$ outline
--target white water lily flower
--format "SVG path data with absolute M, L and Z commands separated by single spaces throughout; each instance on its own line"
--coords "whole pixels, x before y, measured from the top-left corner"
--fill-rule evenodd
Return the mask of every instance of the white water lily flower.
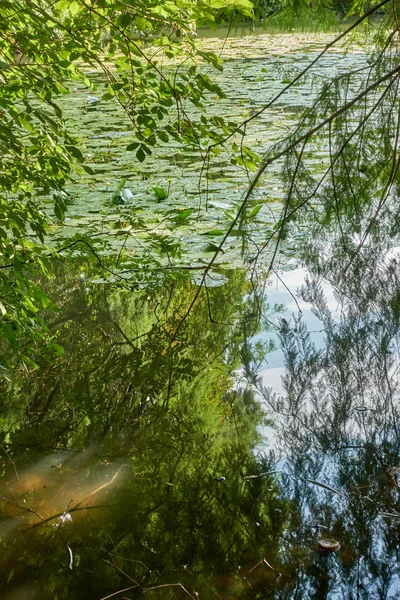
M 121 196 L 122 200 L 127 201 L 131 200 L 133 198 L 133 194 L 132 193 L 129 189 L 124 187 L 121 191 L 120 194 L 120 198 Z

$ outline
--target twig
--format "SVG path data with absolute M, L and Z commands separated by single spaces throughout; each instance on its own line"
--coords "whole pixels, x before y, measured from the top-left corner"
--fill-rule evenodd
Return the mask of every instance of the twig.
M 177 325 L 173 338 L 175 339 L 179 330 L 183 323 L 189 315 L 193 307 L 196 303 L 200 294 L 208 273 L 213 265 L 231 233 L 241 217 L 253 192 L 261 177 L 269 166 L 296 148 L 299 144 L 304 143 L 310 138 L 349 109 L 375 89 L 385 82 L 392 78 L 392 83 L 400 72 L 400 66 L 396 66 L 395 68 L 385 74 L 370 85 L 333 113 L 302 135 L 298 137 L 291 142 L 284 148 L 274 154 L 263 163 L 254 177 L 236 214 L 210 261 L 205 269 L 197 290 L 187 310 Z M 279 234 L 282 225 L 274 232 Z
M 17 480 L 21 488 L 24 499 L 25 503 L 26 502 L 26 498 L 25 491 L 23 487 L 17 470 L 16 465 L 14 461 L 9 453 L 6 448 L 5 448 L 0 443 L 0 446 L 1 450 L 5 453 L 8 459 L 9 459 L 13 466 Z
M 103 597 L 99 600 L 108 600 L 108 599 L 116 596 L 130 590 L 135 589 L 137 588 L 136 584 L 135 586 L 128 587 L 113 593 L 105 597 Z
M 42 522 L 38 523 L 37 523 L 29 528 L 27 529 L 29 530 L 34 529 L 55 519 L 65 514 L 65 511 L 62 511 L 47 518 L 42 520 Z M 68 510 L 68 513 L 72 513 L 74 512 L 95 509 L 108 508 L 111 506 L 109 505 L 96 505 L 94 506 L 73 508 Z
M 125 561 L 140 564 L 149 572 L 151 572 L 151 570 L 144 562 L 139 560 L 131 559 L 121 556 L 112 553 L 107 550 L 104 550 L 108 555 Z
M 288 292 L 291 296 L 296 304 L 297 308 L 299 313 L 302 314 L 302 311 L 296 297 L 295 296 L 289 288 L 284 281 L 279 275 L 277 271 L 272 267 L 271 268 L 271 269 L 274 273 L 278 279 Z
M 75 511 L 79 506 L 85 502 L 91 497 L 100 491 L 109 486 L 114 482 L 119 474 L 123 467 L 123 465 L 118 468 L 118 469 L 110 481 L 100 486 L 93 491 L 85 498 L 75 505 Z
M 264 558 L 252 568 L 249 570 L 247 574 L 251 573 L 254 569 L 256 569 L 259 565 L 264 563 L 265 564 L 273 571 L 277 574 L 277 575 L 279 578 L 282 574 L 276 569 Z
M 180 587 L 192 600 L 196 600 L 196 598 L 191 594 L 188 591 L 181 583 L 175 583 L 171 584 L 164 584 L 148 588 L 144 588 L 142 593 L 158 589 L 170 587 Z
M 35 515 L 45 524 L 45 520 L 38 512 L 31 508 L 27 506 L 25 506 L 19 503 L 7 498 L 0 494 L 0 501 L 2 501 L 15 507 L 26 512 L 29 512 Z
M 138 587 L 143 590 L 142 586 L 135 581 L 135 580 L 122 570 L 122 569 L 112 562 L 105 559 L 104 558 L 104 562 L 108 564 L 114 568 L 129 579 Z

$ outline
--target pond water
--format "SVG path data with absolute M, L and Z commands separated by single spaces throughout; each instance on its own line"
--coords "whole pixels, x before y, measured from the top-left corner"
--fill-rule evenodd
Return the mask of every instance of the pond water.
M 95 94 L 99 99 L 105 90 L 100 74 L 88 71 L 88 78 L 98 87 L 94 92 L 82 86 L 76 87 L 71 95 L 60 101 L 68 127 L 82 136 L 83 152 L 95 175 L 81 175 L 69 190 L 72 200 L 68 207 L 68 215 L 62 227 L 55 226 L 51 232 L 58 248 L 64 238 L 87 232 L 94 243 L 98 240 L 108 240 L 97 248 L 98 255 L 109 255 L 112 248 L 119 260 L 142 254 L 156 257 L 164 264 L 168 261 L 189 264 L 206 262 L 220 240 L 219 232 L 224 229 L 247 189 L 252 173 L 231 164 L 229 153 L 223 151 L 205 165 L 198 149 L 179 147 L 171 140 L 160 148 L 142 164 L 137 161 L 133 152 L 127 152 L 126 148 L 134 139 L 131 124 L 116 101 L 101 101 L 92 105 L 86 102 Z M 259 35 L 238 38 L 202 40 L 200 46 L 221 55 L 225 61 L 224 72 L 215 74 L 210 68 L 204 69 L 221 87 L 227 98 L 220 99 L 211 94 L 206 108 L 208 114 L 234 119 L 239 123 L 256 113 L 314 59 L 332 36 L 286 35 L 278 36 Z M 345 49 L 325 54 L 319 63 L 272 107 L 247 125 L 245 142 L 252 150 L 262 155 L 275 143 L 291 132 L 305 106 L 310 106 L 326 79 L 326 74 L 345 73 L 365 63 L 365 54 L 356 46 L 349 52 Z M 252 205 L 262 204 L 262 208 L 252 221 L 252 239 L 254 244 L 262 243 L 276 222 L 281 209 L 282 185 L 278 177 L 281 165 L 272 165 L 258 189 Z M 233 233 L 216 263 L 242 267 L 242 239 Z M 179 261 L 158 253 L 154 235 L 155 231 L 161 238 L 167 235 L 169 244 L 180 243 Z M 130 193 L 127 203 L 114 204 L 112 199 L 119 183 L 124 180 Z M 309 163 L 318 166 L 326 151 L 316 150 Z M 157 186 L 168 192 L 168 198 L 161 201 L 153 191 Z M 285 257 L 295 256 L 294 244 L 287 239 Z M 190 117 L 196 118 L 194 109 L 190 105 L 185 108 Z M 181 220 L 182 209 L 194 211 Z M 124 251 L 121 257 L 121 237 L 124 237 Z
M 189 319 L 182 320 L 197 289 L 190 277 L 178 276 L 130 292 L 114 282 L 98 282 L 96 265 L 82 257 L 54 264 L 52 280 L 41 283 L 58 308 L 44 315 L 62 350 L 53 364 L 45 361 L 29 373 L 21 372 L 1 388 L 2 472 L 0 495 L 1 598 L 6 600 L 139 598 L 203 599 L 400 599 L 399 546 L 399 422 L 400 266 L 397 250 L 388 243 L 369 247 L 367 262 L 360 253 L 344 271 L 343 256 L 333 250 L 327 258 L 298 253 L 296 263 L 287 248 L 281 268 L 255 289 L 234 244 L 224 262 L 230 265 L 216 285 L 204 287 Z M 81 105 L 80 123 L 88 132 L 86 146 L 99 175 L 89 196 L 83 180 L 75 184 L 79 202 L 70 205 L 69 227 L 90 227 L 95 233 L 129 209 L 125 205 L 110 212 L 109 195 L 102 177 L 127 178 L 133 190 L 141 175 L 122 151 L 127 136 L 108 133 L 126 132 L 118 114 L 107 113 L 108 131 L 84 106 L 82 89 L 70 101 L 71 116 Z M 224 85 L 243 102 L 240 109 L 247 116 L 251 101 L 261 107 L 260 67 L 269 64 L 263 85 L 281 86 L 281 69 L 298 69 L 315 53 L 315 48 L 264 58 L 260 37 L 238 40 L 258 56 L 228 59 Z M 146 190 L 135 188 L 143 215 L 168 209 L 148 202 L 152 185 L 164 184 L 174 165 L 174 190 L 169 207 L 184 194 L 195 196 L 198 166 L 197 157 L 172 158 L 166 154 L 145 165 Z M 314 78 L 295 90 L 274 114 L 265 115 L 254 135 L 267 145 L 295 122 L 296 107 L 308 102 Z M 211 202 L 235 203 L 247 180 L 235 177 L 215 184 L 202 221 L 223 222 L 223 210 Z M 364 59 L 361 54 L 331 55 L 324 59 L 329 68 L 344 68 Z M 199 231 L 184 232 L 188 246 Z M 268 218 L 260 213 L 260 233 Z

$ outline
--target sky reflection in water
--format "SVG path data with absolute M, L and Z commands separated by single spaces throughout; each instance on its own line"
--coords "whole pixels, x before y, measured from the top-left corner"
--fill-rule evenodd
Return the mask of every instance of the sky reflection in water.
M 17 376 L 10 386 L 1 387 L 2 467 L 0 535 L 2 569 L 0 595 L 4 600 L 137 598 L 145 593 L 148 598 L 299 599 L 387 599 L 400 597 L 398 564 L 399 524 L 399 387 L 400 269 L 395 256 L 372 244 L 366 261 L 361 253 L 345 274 L 341 257 L 334 252 L 322 265 L 304 252 L 301 256 L 305 267 L 278 273 L 285 285 L 273 278 L 266 290 L 263 327 L 253 336 L 256 300 L 245 274 L 234 270 L 226 272 L 226 284 L 204 291 L 196 309 L 175 335 L 176 329 L 193 297 L 194 286 L 182 277 L 148 289 L 126 293 L 111 285 L 94 284 L 90 265 L 55 265 L 54 280 L 46 285 L 61 311 L 47 316 L 64 353 L 53 366 L 43 363 L 37 371 Z M 341 549 L 333 553 L 320 552 L 317 544 L 326 539 L 338 540 Z M 270 341 L 280 347 L 263 355 L 261 345 L 270 350 Z M 273 440 L 263 440 L 260 432 L 273 432 Z M 297 305 L 287 288 L 295 295 L 303 313 L 300 321 Z M 310 283 L 297 295 L 308 272 Z
M 381 322 L 371 313 L 355 314 L 351 299 L 341 312 L 337 290 L 324 286 L 329 301 L 322 306 L 325 330 L 304 299 L 300 301 L 304 321 L 311 331 L 310 341 L 299 323 L 294 333 L 290 315 L 296 305 L 281 283 L 268 289 L 267 301 L 271 307 L 289 300 L 287 310 L 276 315 L 270 307 L 270 319 L 280 325 L 280 349 L 267 355 L 256 383 L 275 430 L 274 445 L 262 443 L 259 434 L 263 419 L 251 389 L 236 388 L 233 378 L 242 357 L 245 331 L 237 317 L 249 308 L 244 277 L 231 271 L 226 285 L 209 291 L 210 309 L 219 325 L 210 325 L 207 301 L 201 304 L 174 347 L 170 333 L 190 291 L 190 284 L 171 284 L 171 289 L 126 295 L 83 281 L 68 269 L 58 275 L 63 312 L 59 335 L 66 352 L 54 368 L 44 364 L 32 379 L 20 381 L 8 395 L 10 434 L 3 444 L 3 495 L 1 528 L 3 569 L 2 598 L 101 598 L 131 586 L 124 597 L 135 598 L 145 591 L 151 597 L 231 598 L 397 598 L 398 500 L 397 372 L 395 368 L 398 327 L 397 299 L 390 296 L 397 280 L 397 265 L 392 265 L 391 282 L 386 284 L 387 295 L 370 299 L 377 305 L 382 302 Z M 304 278 L 304 270 L 280 273 L 293 294 Z M 331 555 L 318 550 L 319 539 L 336 538 L 341 548 Z M 279 340 L 272 328 L 255 341 Z M 155 297 L 162 307 L 154 317 Z M 385 384 L 384 360 L 391 378 Z M 273 396 L 259 381 L 283 396 Z M 166 588 L 151 589 L 168 584 L 181 584 Z M 390 330 L 390 343 L 382 338 Z

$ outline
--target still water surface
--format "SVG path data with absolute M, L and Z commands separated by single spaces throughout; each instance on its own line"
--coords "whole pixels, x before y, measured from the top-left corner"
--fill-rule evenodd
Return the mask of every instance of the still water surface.
M 323 278 L 312 256 L 300 256 L 293 266 L 288 251 L 286 268 L 265 282 L 263 294 L 254 291 L 246 273 L 236 268 L 224 271 L 224 284 L 205 288 L 195 309 L 175 333 L 196 290 L 190 279 L 181 277 L 128 293 L 116 284 L 97 283 L 95 267 L 83 261 L 55 264 L 53 281 L 42 284 L 60 309 L 45 316 L 64 351 L 53 365 L 43 362 L 35 372 L 19 374 L 1 394 L 2 466 L 0 529 L 1 559 L 0 594 L 5 600 L 138 598 L 205 599 L 400 599 L 398 555 L 400 511 L 398 480 L 400 443 L 399 420 L 400 266 L 397 253 L 384 245 L 370 249 L 367 264 L 358 256 L 344 274 L 342 261 L 331 255 Z M 245 58 L 227 67 L 244 71 L 254 80 L 255 62 Z M 98 182 L 99 205 L 108 210 Z M 188 191 L 192 181 L 182 175 L 181 185 Z M 334 553 L 321 549 L 330 540 Z M 243 94 L 252 92 L 244 77 Z M 228 182 L 232 189 L 241 182 Z

